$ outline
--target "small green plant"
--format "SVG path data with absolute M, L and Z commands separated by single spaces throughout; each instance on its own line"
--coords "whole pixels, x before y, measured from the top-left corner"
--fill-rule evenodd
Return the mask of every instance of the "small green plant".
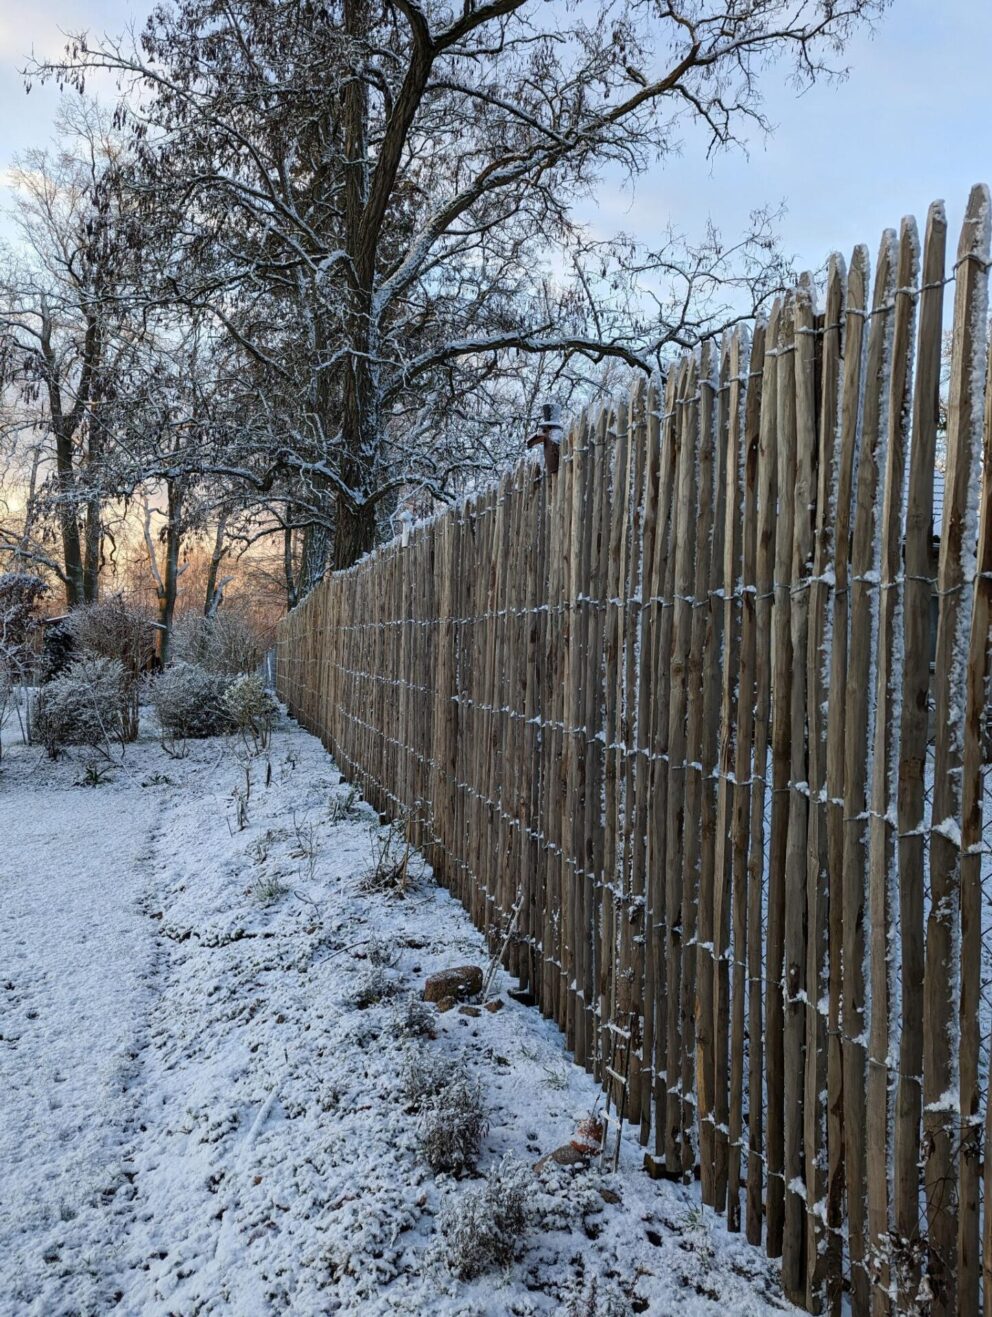
M 254 880 L 251 886 L 252 895 L 261 905 L 270 905 L 277 901 L 290 890 L 279 878 L 270 875 L 260 877 Z
M 329 822 L 334 823 L 341 822 L 350 817 L 360 796 L 357 787 L 342 785 L 335 789 L 330 798 L 328 809 Z
M 112 765 L 98 760 L 89 760 L 84 764 L 82 776 L 76 780 L 75 785 L 90 787 L 96 787 L 104 784 L 110 780 Z
M 565 1090 L 568 1086 L 569 1079 L 567 1070 L 554 1066 L 544 1066 L 544 1082 L 549 1088 L 559 1091 Z

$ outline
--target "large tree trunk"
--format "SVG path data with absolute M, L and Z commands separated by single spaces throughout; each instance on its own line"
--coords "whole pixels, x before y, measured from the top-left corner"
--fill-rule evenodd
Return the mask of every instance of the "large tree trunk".
M 291 526 L 285 526 L 283 533 L 283 567 L 287 599 L 287 610 L 294 608 L 298 601 L 297 585 L 293 557 L 293 530 Z
M 87 500 L 85 523 L 85 545 L 83 569 L 83 598 L 86 603 L 96 602 L 99 594 L 99 573 L 101 564 L 102 544 L 102 505 L 98 496 L 92 496 Z
M 84 475 L 88 477 L 89 487 L 86 498 L 84 525 L 83 597 L 86 603 L 96 602 L 99 594 L 99 577 L 102 553 L 102 498 L 99 486 L 102 448 L 96 424 L 94 420 L 89 427 L 85 469 Z M 97 405 L 102 400 L 95 395 L 93 400 Z
M 375 244 L 366 230 L 365 209 L 368 198 L 368 94 L 366 81 L 357 75 L 349 78 L 343 94 L 345 159 L 349 162 L 344 191 L 346 244 L 351 259 L 345 318 L 350 352 L 344 368 L 341 408 L 343 458 L 340 475 L 350 493 L 340 493 L 337 498 L 333 564 L 335 570 L 346 569 L 373 547 L 375 538 L 375 505 L 367 498 L 376 463 L 379 439 L 378 348 L 374 304 Z M 345 29 L 360 51 L 368 30 L 368 0 L 345 0 Z
M 151 507 L 145 499 L 144 536 L 152 575 L 155 583 L 158 607 L 159 637 L 159 657 L 163 667 L 171 658 L 172 629 L 178 590 L 178 580 L 181 573 L 179 562 L 182 539 L 182 513 L 183 491 L 177 482 L 169 481 L 167 485 L 167 514 L 164 532 L 165 554 L 164 568 L 160 569 L 151 528 Z
M 168 486 L 168 518 L 165 530 L 165 542 L 166 548 L 163 587 L 159 594 L 159 622 L 163 628 L 160 632 L 160 657 L 163 668 L 170 660 L 173 622 L 178 590 L 179 562 L 182 535 L 181 528 L 181 493 L 171 481 Z
M 305 597 L 323 577 L 327 568 L 330 547 L 328 529 L 320 523 L 312 523 L 305 526 L 300 566 L 296 581 L 294 595 L 297 600 Z
M 213 549 L 209 565 L 205 594 L 204 613 L 205 617 L 212 617 L 216 612 L 221 600 L 222 585 L 218 587 L 218 579 L 221 562 L 228 552 L 228 547 L 225 543 L 225 537 L 227 521 L 227 513 L 220 517 L 217 524 Z
M 56 434 L 56 462 L 59 497 L 58 515 L 62 544 L 67 606 L 71 608 L 84 602 L 85 597 L 81 534 L 76 509 L 77 490 L 74 471 L 71 438 L 59 430 Z
M 337 504 L 333 565 L 334 570 L 342 570 L 351 566 L 374 547 L 376 528 L 375 505 L 369 502 L 357 506 L 342 497 Z

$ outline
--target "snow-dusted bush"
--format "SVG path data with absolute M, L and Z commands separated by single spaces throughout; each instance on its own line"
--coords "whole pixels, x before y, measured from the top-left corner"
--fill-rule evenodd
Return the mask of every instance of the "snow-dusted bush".
M 176 621 L 173 631 L 172 652 L 176 659 L 195 664 L 219 675 L 231 676 L 254 671 L 260 664 L 266 648 L 264 637 L 256 626 L 245 616 L 232 610 L 223 610 L 209 617 L 188 613 Z
M 418 1148 L 421 1156 L 435 1174 L 445 1172 L 460 1174 L 474 1167 L 479 1155 L 483 1139 L 488 1131 L 489 1124 L 480 1084 L 460 1075 L 446 1083 L 427 1100 L 421 1111 L 417 1133 Z
M 39 612 L 41 603 L 48 588 L 42 579 L 30 573 L 18 572 L 2 572 L 0 576 L 0 666 L 9 671 L 15 680 L 20 678 L 32 654 L 32 642 L 40 622 Z
M 469 1280 L 512 1262 L 520 1247 L 527 1224 L 529 1193 L 532 1189 L 533 1177 L 528 1167 L 517 1158 L 506 1156 L 491 1169 L 483 1183 L 446 1202 L 439 1213 L 437 1257 L 457 1279 Z
M 40 688 L 36 699 L 34 733 L 54 759 L 66 745 L 104 745 L 124 739 L 125 704 L 127 697 L 126 673 L 119 661 L 98 656 L 86 655 L 72 663 L 64 673 Z
M 395 1030 L 400 1036 L 410 1038 L 432 1038 L 436 1037 L 434 1009 L 419 998 L 410 996 L 396 1008 L 394 1024 Z
M 276 704 L 257 675 L 243 675 L 233 681 L 224 694 L 224 703 L 232 728 L 238 731 L 259 750 L 266 749 L 278 712 Z
M 374 935 L 368 939 L 365 948 L 365 955 L 370 965 L 381 967 L 391 967 L 395 966 L 399 957 L 399 950 L 393 941 Z
M 230 730 L 230 715 L 224 699 L 229 685 L 227 679 L 191 663 L 177 662 L 165 670 L 152 683 L 150 697 L 162 729 L 167 735 L 182 739 L 196 739 L 220 734 Z
M 119 592 L 97 602 L 75 608 L 67 620 L 67 626 L 75 642 L 77 650 L 120 662 L 125 678 L 125 697 L 122 722 L 124 739 L 130 741 L 137 738 L 139 727 L 139 680 L 155 659 L 156 633 L 151 614 L 144 605 L 132 603 Z
M 153 662 L 156 646 L 156 629 L 151 613 L 144 605 L 132 603 L 119 592 L 96 602 L 75 608 L 67 620 L 80 648 L 106 658 L 117 659 L 128 672 L 136 678 Z
M 395 979 L 391 978 L 380 965 L 368 970 L 358 978 L 350 994 L 350 1003 L 359 1010 L 364 1010 L 380 1002 L 395 996 L 399 990 L 399 986 Z
M 40 605 L 47 588 L 43 580 L 33 574 L 21 572 L 0 572 L 0 734 L 4 723 L 8 707 L 12 701 L 16 704 L 20 720 L 20 704 L 16 697 L 16 688 L 29 680 L 35 666 L 36 638 L 40 623 Z
M 468 1071 L 458 1062 L 443 1058 L 427 1050 L 413 1050 L 407 1057 L 400 1074 L 401 1095 L 410 1109 L 420 1111 L 428 1105 L 442 1088 L 456 1080 L 469 1081 Z
M 591 1279 L 588 1286 L 572 1299 L 567 1310 L 567 1317 L 632 1317 L 633 1309 L 621 1291 L 608 1281 L 604 1282 L 594 1275 Z

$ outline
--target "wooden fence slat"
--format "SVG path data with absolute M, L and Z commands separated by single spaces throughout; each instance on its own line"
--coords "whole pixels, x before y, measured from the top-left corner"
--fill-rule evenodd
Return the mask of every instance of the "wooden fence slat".
M 983 970 L 983 897 L 982 866 L 984 771 L 988 765 L 985 748 L 986 737 L 992 739 L 989 697 L 989 649 L 992 594 L 992 361 L 988 341 L 988 273 L 990 209 L 992 202 L 986 189 L 983 198 L 985 234 L 979 257 L 985 264 L 986 283 L 975 287 L 973 321 L 975 328 L 970 357 L 974 370 L 986 357 L 984 418 L 976 379 L 967 426 L 968 456 L 962 454 L 967 492 L 962 555 L 974 582 L 964 581 L 964 603 L 971 603 L 961 735 L 960 941 L 959 1070 L 960 1120 L 959 1149 L 959 1219 L 957 1267 L 959 1311 L 978 1311 L 984 1265 L 980 1247 L 981 1223 L 982 1094 L 981 1089 L 982 1042 L 981 997 Z M 992 1299 L 986 1287 L 984 1305 L 992 1306 Z M 977 525 L 977 542 L 971 542 Z
M 789 638 L 792 664 L 789 715 L 789 782 L 783 932 L 783 1042 L 784 1076 L 783 1167 L 785 1179 L 783 1238 L 783 1280 L 786 1294 L 799 1304 L 805 1300 L 807 1289 L 807 1204 L 806 1167 L 803 1155 L 807 984 L 806 930 L 807 918 L 808 822 L 810 795 L 807 745 L 809 582 L 813 559 L 816 498 L 817 419 L 815 400 L 815 310 L 812 278 L 802 277 L 794 300 L 794 390 L 789 408 L 780 416 L 780 487 L 792 491 L 789 623 Z
M 764 915 L 766 888 L 764 871 L 766 782 L 770 733 L 771 655 L 771 622 L 777 504 L 777 372 L 779 356 L 781 303 L 775 300 L 766 329 L 759 432 L 757 490 L 758 519 L 755 576 L 755 704 L 748 851 L 749 1100 L 748 1133 L 747 1236 L 751 1243 L 760 1246 L 763 1234 L 766 1173 L 764 1102 L 765 1057 L 764 1038 L 765 997 Z
M 760 987 L 756 995 L 752 979 L 754 949 L 760 966 L 761 910 L 755 911 L 748 869 L 755 703 L 759 461 L 762 391 L 759 383 L 765 364 L 766 325 L 759 321 L 755 328 L 749 356 L 742 451 L 741 631 L 738 689 L 739 722 L 735 748 L 732 833 L 732 869 L 734 968 L 732 991 L 732 1024 L 728 1191 L 728 1227 L 736 1232 L 741 1229 L 740 1195 L 745 1113 L 745 1082 L 748 1101 L 747 1224 L 749 1239 L 752 1231 L 750 1194 L 752 1149 L 750 1128 L 754 1112 L 761 1107 L 760 1059 L 757 1064 L 757 1089 L 752 1088 L 754 1071 L 745 1078 L 745 1039 L 750 1043 L 750 1029 L 760 1034 Z M 758 1021 L 750 1019 L 750 1006 L 757 999 L 759 1006 Z
M 665 869 L 667 942 L 665 950 L 667 974 L 668 1028 L 667 1052 L 669 1073 L 666 1147 L 668 1172 L 675 1177 L 682 1173 L 682 1147 L 687 1136 L 686 1099 L 681 1082 L 684 1021 L 681 1006 L 684 906 L 683 829 L 686 771 L 686 728 L 688 661 L 691 632 L 696 526 L 698 510 L 696 480 L 698 430 L 697 366 L 690 358 L 682 390 L 679 423 L 679 451 L 675 519 L 678 530 L 674 552 L 675 557 L 669 711 L 668 754 L 669 758 Z
M 657 380 L 651 380 L 644 399 L 647 455 L 644 524 L 643 533 L 640 626 L 640 661 L 637 727 L 638 752 L 634 790 L 637 813 L 635 831 L 642 842 L 636 850 L 632 879 L 634 897 L 641 903 L 642 954 L 641 993 L 642 1022 L 640 1084 L 640 1139 L 645 1146 L 649 1143 L 652 1115 L 652 1084 L 654 1069 L 654 993 L 656 965 L 653 913 L 648 855 L 649 803 L 652 773 L 651 718 L 654 673 L 651 660 L 655 650 L 658 610 L 654 601 L 659 592 L 657 538 L 664 530 L 658 525 L 663 511 L 660 506 L 662 457 L 660 409 L 663 401 Z
M 732 854 L 731 838 L 739 647 L 740 600 L 739 587 L 741 540 L 740 514 L 742 471 L 742 353 L 739 330 L 734 331 L 725 344 L 721 374 L 721 411 L 717 510 L 722 524 L 715 527 L 712 561 L 715 568 L 719 554 L 719 569 L 716 575 L 722 617 L 721 634 L 719 727 L 715 770 L 717 777 L 713 875 L 714 991 L 714 1201 L 719 1211 L 728 1210 L 728 1217 L 737 1213 L 728 1207 L 731 1159 L 730 1070 L 730 1041 L 731 1019 L 730 982 L 732 954 L 730 885 Z M 737 1198 L 739 1185 L 733 1184 L 733 1197 Z
M 785 1074 L 783 973 L 784 967 L 786 863 L 789 805 L 791 688 L 792 666 L 790 623 L 790 589 L 794 509 L 791 493 L 794 482 L 794 377 L 795 323 L 794 298 L 791 294 L 784 304 L 780 325 L 777 369 L 777 481 L 779 504 L 775 527 L 774 591 L 772 609 L 772 707 L 771 711 L 772 789 L 768 868 L 768 921 L 766 951 L 766 1033 L 767 1223 L 766 1246 L 770 1257 L 782 1256 L 785 1216 L 784 1078 Z
M 886 384 L 884 373 L 891 337 L 891 309 L 895 277 L 895 233 L 889 229 L 883 237 L 877 267 L 867 350 L 861 441 L 859 450 L 850 567 L 849 643 L 845 741 L 843 876 L 844 888 L 844 990 L 842 1024 L 844 1052 L 845 1150 L 852 1291 L 860 1312 L 869 1310 L 871 1261 L 866 1231 L 867 1164 L 866 1131 L 867 1034 L 866 991 L 866 822 L 868 749 L 873 735 L 872 702 L 877 585 L 874 575 L 880 447 Z
M 933 547 L 934 475 L 940 403 L 940 373 L 946 221 L 942 204 L 931 206 L 924 237 L 905 532 L 902 632 L 903 661 L 897 822 L 898 826 L 899 922 L 901 945 L 901 1014 L 899 1048 L 899 1076 L 895 1095 L 893 1191 L 894 1227 L 900 1253 L 897 1269 L 897 1302 L 907 1307 L 919 1297 L 920 1175 L 923 1053 L 925 809 L 930 663 L 931 600 L 936 581 Z
M 709 622 L 709 608 L 701 603 L 708 595 L 711 565 L 709 552 L 698 553 L 693 594 L 699 603 L 692 624 L 697 628 L 698 658 L 698 687 L 694 678 L 690 699 L 692 759 L 700 765 L 687 790 L 686 812 L 696 837 L 688 844 L 687 865 L 691 865 L 695 873 L 697 946 L 695 956 L 696 993 L 694 1038 L 696 1051 L 695 1081 L 702 1202 L 714 1204 L 714 1022 L 713 887 L 710 873 L 704 880 L 702 869 L 702 811 L 705 786 L 703 771 L 705 727 L 705 630 Z M 719 366 L 714 360 L 714 344 L 708 342 L 702 347 L 700 377 L 700 467 L 707 463 L 701 477 L 705 497 L 700 515 L 702 543 L 712 538 L 713 523 L 714 463 L 718 424 L 716 380 Z
M 939 614 L 934 668 L 935 716 L 934 784 L 930 841 L 930 908 L 927 923 L 924 1024 L 924 1127 L 927 1150 L 924 1172 L 926 1194 L 930 1283 L 935 1291 L 934 1313 L 957 1312 L 959 1280 L 963 1310 L 974 1311 L 977 1306 L 975 1212 L 966 1200 L 962 1240 L 964 1259 L 959 1258 L 957 1181 L 963 1105 L 959 1059 L 960 1024 L 956 999 L 962 987 L 959 906 L 962 896 L 960 864 L 963 733 L 967 660 L 971 615 L 971 573 L 974 562 L 974 511 L 983 420 L 983 389 L 990 244 L 990 198 L 986 187 L 972 189 L 957 251 L 954 322 L 947 421 L 944 497 L 938 576 Z M 976 1192 L 977 1158 L 972 1151 L 967 1159 L 976 1165 L 963 1170 L 966 1197 Z M 959 1277 L 959 1262 L 968 1264 Z
M 662 462 L 659 489 L 659 529 L 656 539 L 656 580 L 658 587 L 656 646 L 652 664 L 656 683 L 656 697 L 653 702 L 649 744 L 652 748 L 652 798 L 649 819 L 648 854 L 649 894 L 652 912 L 650 934 L 655 950 L 655 977 L 653 1015 L 655 1092 L 654 1096 L 655 1149 L 652 1170 L 668 1163 L 668 1089 L 669 1083 L 667 965 L 665 954 L 668 946 L 665 874 L 667 803 L 669 772 L 668 745 L 671 644 L 675 561 L 674 545 L 677 537 L 676 496 L 679 447 L 679 405 L 685 369 L 671 369 L 666 385 L 662 440 Z
M 827 1210 L 828 1145 L 825 1101 L 828 1091 L 828 1023 L 829 879 L 826 822 L 826 748 L 832 637 L 830 633 L 830 578 L 833 559 L 837 488 L 836 442 L 839 410 L 842 355 L 843 261 L 835 254 L 829 262 L 820 345 L 820 360 L 816 511 L 812 573 L 810 581 L 807 662 L 809 822 L 806 875 L 807 883 L 806 1043 L 804 1109 L 804 1140 L 807 1223 L 806 1306 L 815 1313 L 824 1308 L 828 1276 L 840 1276 L 840 1240 L 829 1230 Z
M 891 1011 L 898 968 L 898 947 L 889 947 L 892 922 L 897 908 L 895 850 L 898 709 L 902 686 L 901 655 L 896 632 L 902 553 L 903 495 L 906 450 L 911 404 L 911 356 L 919 267 L 919 241 L 914 220 L 902 222 L 899 242 L 888 369 L 887 426 L 881 505 L 877 532 L 878 596 L 875 612 L 875 718 L 869 819 L 868 900 L 870 931 L 871 1000 L 867 1080 L 867 1164 L 869 1245 L 873 1258 L 873 1311 L 888 1312 L 891 1275 L 889 1256 L 891 1227 L 888 1167 L 892 1151 L 890 1141 L 889 1060 L 892 1037 Z

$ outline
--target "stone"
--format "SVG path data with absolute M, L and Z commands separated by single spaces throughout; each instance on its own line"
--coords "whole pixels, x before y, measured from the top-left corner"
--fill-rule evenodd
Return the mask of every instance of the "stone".
M 477 1018 L 482 1014 L 478 1007 L 470 1005 L 461 1005 L 458 1009 L 461 1015 Z
M 439 1002 L 445 998 L 452 997 L 463 1001 L 481 992 L 483 983 L 483 971 L 477 966 L 468 965 L 444 970 L 427 977 L 422 999 L 429 1002 Z
M 534 1170 L 539 1173 L 549 1162 L 564 1166 L 587 1166 L 589 1159 L 588 1154 L 582 1152 L 570 1143 L 555 1149 L 543 1157 L 535 1164 Z

